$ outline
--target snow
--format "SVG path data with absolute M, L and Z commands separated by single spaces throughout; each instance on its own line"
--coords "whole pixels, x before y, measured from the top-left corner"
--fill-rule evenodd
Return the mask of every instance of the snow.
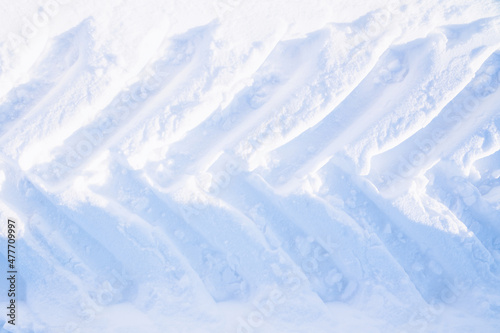
M 15 327 L 0 315 L 0 332 L 26 333 L 91 332 L 256 333 L 301 332 L 500 332 L 500 5 L 497 0 L 379 1 L 280 0 L 266 1 L 224 0 L 194 1 L 0 0 L 0 216 L 1 260 L 7 268 L 7 218 L 16 219 L 17 318 Z M 8 305 L 8 280 L 2 279 L 0 304 Z

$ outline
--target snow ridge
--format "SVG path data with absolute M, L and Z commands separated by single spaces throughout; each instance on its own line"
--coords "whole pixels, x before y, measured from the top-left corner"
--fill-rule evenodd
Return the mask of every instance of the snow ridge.
M 500 9 L 496 1 L 426 1 L 405 3 L 377 1 L 343 5 L 317 0 L 305 5 L 299 1 L 251 2 L 220 0 L 213 5 L 199 1 L 199 8 L 180 2 L 147 1 L 141 6 L 114 0 L 107 3 L 73 1 L 63 6 L 23 48 L 13 51 L 5 36 L 0 39 L 0 207 L 1 218 L 14 217 L 19 221 L 20 322 L 14 329 L 0 317 L 5 332 L 166 332 L 335 332 L 497 332 L 500 325 L 500 54 Z M 19 13 L 31 13 L 31 6 L 19 7 Z M 16 61 L 16 55 L 30 57 L 31 61 Z M 0 259 L 7 260 L 4 247 Z

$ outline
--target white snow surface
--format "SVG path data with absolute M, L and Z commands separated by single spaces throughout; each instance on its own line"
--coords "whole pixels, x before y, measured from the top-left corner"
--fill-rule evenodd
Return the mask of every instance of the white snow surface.
M 3 314 L 0 319 L 0 332 L 243 333 L 500 332 L 500 2 L 491 0 L 422 0 L 418 1 L 348 0 L 0 0 L 0 228 L 2 268 L 7 264 L 7 217 L 17 220 L 17 325 L 11 326 Z M 0 300 L 5 313 L 8 281 L 2 278 Z

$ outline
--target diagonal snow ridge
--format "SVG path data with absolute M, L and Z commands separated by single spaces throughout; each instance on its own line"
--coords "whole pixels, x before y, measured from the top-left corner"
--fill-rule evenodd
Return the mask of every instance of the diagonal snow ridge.
M 0 316 L 1 332 L 173 332 L 177 333 L 376 332 L 498 332 L 500 318 L 500 4 L 494 0 L 388 1 L 255 1 L 225 0 L 188 2 L 149 0 L 142 3 L 50 0 L 42 5 L 0 3 L 23 23 L 51 8 L 58 11 L 13 53 L 8 39 L 24 29 L 0 22 L 0 217 L 17 219 L 18 323 L 15 328 Z M 7 240 L 8 228 L 2 223 L 0 237 Z M 7 262 L 6 246 L 2 246 L 0 259 Z M 1 304 L 10 302 L 2 290 Z

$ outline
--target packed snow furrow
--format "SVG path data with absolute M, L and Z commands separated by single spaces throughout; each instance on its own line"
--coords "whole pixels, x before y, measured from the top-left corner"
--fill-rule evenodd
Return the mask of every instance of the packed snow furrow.
M 148 275 L 148 281 L 137 281 L 139 290 L 147 290 L 151 293 L 161 293 L 169 297 L 166 299 L 157 299 L 152 294 L 142 297 L 137 303 L 138 307 L 151 306 L 151 302 L 170 306 L 175 302 L 181 299 L 200 304 L 206 302 L 213 302 L 209 292 L 200 292 L 203 288 L 203 282 L 197 272 L 193 270 L 188 261 L 162 229 L 161 231 L 154 225 L 150 224 L 140 216 L 112 199 L 108 198 L 108 210 L 125 219 L 134 219 L 142 226 L 141 230 L 136 230 L 131 226 L 123 231 L 124 236 L 128 239 L 128 243 L 135 246 L 138 253 L 142 256 L 143 260 L 150 257 L 157 261 L 156 264 L 152 261 L 148 260 L 148 271 L 144 273 Z M 154 281 L 161 281 L 162 285 L 160 288 L 154 286 Z M 138 234 L 146 229 L 145 237 Z M 146 237 L 150 238 L 149 242 L 143 241 Z M 180 311 L 186 309 L 175 309 L 174 311 Z M 197 289 L 197 293 L 192 292 Z
M 24 116 L 14 123 L 8 131 L 2 135 L 1 142 L 3 152 L 20 162 L 21 166 L 25 169 L 40 157 L 40 153 L 36 156 L 27 157 L 29 152 L 39 147 L 40 141 L 54 140 L 53 134 L 57 133 L 64 136 L 65 131 L 58 128 L 62 124 L 68 125 L 66 132 L 71 128 L 76 119 L 80 120 L 88 116 L 85 113 L 90 95 L 107 84 L 104 77 L 95 76 L 95 72 L 100 66 L 93 58 L 97 56 L 92 48 L 93 44 L 90 20 L 85 20 L 76 27 L 60 36 L 45 56 L 44 61 L 36 64 L 33 72 L 45 73 L 51 69 L 46 68 L 53 65 L 54 57 L 61 60 L 62 71 L 67 71 L 60 76 L 61 81 L 56 84 L 50 83 L 57 79 L 44 75 L 40 83 L 45 84 L 46 76 L 48 80 L 47 85 L 53 85 L 41 102 L 31 107 Z M 66 48 L 65 43 L 71 44 L 67 53 L 68 59 L 60 59 L 57 48 Z M 22 136 L 26 136 L 24 140 L 18 140 Z
M 6 202 L 11 202 L 17 211 L 23 212 L 23 216 L 30 217 L 27 226 L 29 231 L 32 227 L 35 233 L 46 232 L 49 236 L 52 256 L 57 258 L 61 247 L 71 251 L 68 255 L 67 260 L 64 264 L 64 269 L 79 271 L 79 279 L 86 280 L 90 277 L 85 275 L 85 267 L 91 270 L 94 276 L 98 276 L 101 282 L 107 281 L 120 286 L 115 301 L 119 301 L 121 293 L 131 293 L 130 286 L 125 278 L 117 279 L 121 273 L 122 263 L 106 249 L 106 246 L 94 238 L 66 215 L 44 194 L 37 189 L 32 183 L 25 179 L 19 179 L 19 192 L 10 192 L 9 198 L 2 198 Z M 60 242 L 55 242 L 58 234 Z M 77 263 L 81 260 L 83 267 Z M 22 196 L 25 200 L 19 200 Z M 24 202 L 20 206 L 18 202 Z
M 496 102 L 500 97 L 500 77 L 500 55 L 497 51 L 484 63 L 482 68 L 464 90 L 453 99 L 429 124 L 414 135 L 401 143 L 393 149 L 372 158 L 372 169 L 368 177 L 373 181 L 380 191 L 391 195 L 392 191 L 401 192 L 413 178 L 423 174 L 442 158 L 452 158 L 456 151 L 461 152 L 462 156 L 467 156 L 463 151 L 464 141 L 468 142 L 470 137 L 479 132 L 481 128 L 487 128 L 498 112 Z M 463 168 L 470 167 L 472 160 Z
M 64 267 L 55 261 L 52 257 L 44 255 L 44 251 L 39 248 L 35 243 L 25 244 L 23 239 L 18 242 L 19 251 L 24 251 L 23 264 L 18 267 L 23 273 L 18 276 L 18 287 L 24 291 L 17 293 L 18 306 L 22 307 L 24 315 L 37 322 L 38 327 L 55 333 L 66 332 L 71 325 L 93 319 L 98 306 L 91 297 L 88 292 L 90 288 L 83 283 L 81 278 L 71 273 Z M 29 323 L 19 323 L 20 332 L 30 332 Z M 66 301 L 66 306 L 56 311 L 50 311 L 62 301 Z M 31 241 L 29 235 L 25 242 Z
M 38 253 L 60 270 L 64 270 L 73 275 L 75 281 L 84 285 L 86 290 L 92 290 L 92 285 L 97 284 L 96 282 L 99 272 L 92 271 L 78 256 L 75 252 L 64 239 L 64 235 L 56 231 L 49 229 L 50 225 L 42 217 L 34 215 L 30 221 L 29 232 L 25 234 L 26 242 L 31 247 L 33 252 Z
M 37 319 L 40 325 L 47 325 L 53 329 L 58 329 L 62 333 L 70 321 L 82 322 L 86 315 L 82 305 L 89 304 L 97 306 L 90 294 L 95 294 L 101 290 L 96 280 L 97 275 L 81 262 L 68 246 L 66 242 L 60 238 L 61 234 L 56 231 L 48 231 L 46 227 L 47 224 L 40 215 L 34 215 L 23 229 L 22 237 L 17 239 L 16 250 L 18 262 L 16 270 L 22 273 L 17 276 L 17 286 L 21 288 L 16 292 L 16 300 L 23 305 L 23 314 Z M 36 307 L 36 301 L 42 301 L 43 297 L 53 293 L 59 288 L 66 291 L 63 297 L 71 297 L 73 301 L 69 304 L 67 308 L 57 315 L 45 313 Z M 5 207 L 1 209 L 8 208 L 12 215 L 17 213 L 18 207 Z M 2 251 L 1 257 L 7 261 L 7 255 Z M 48 308 L 51 304 L 46 298 L 44 302 Z M 42 223 L 45 228 L 43 232 L 40 228 Z M 24 322 L 18 326 L 25 327 Z M 32 281 L 32 284 L 27 284 L 26 281 Z M 54 281 L 59 283 L 53 286 Z M 3 203 L 8 201 L 2 199 Z
M 96 291 L 88 291 L 99 306 L 109 305 L 134 299 L 139 288 L 148 288 L 138 282 L 140 277 L 144 274 L 148 275 L 154 280 L 159 279 L 168 284 L 164 287 L 171 293 L 179 293 L 185 296 L 189 293 L 185 282 L 180 282 L 185 274 L 185 270 L 176 258 L 172 257 L 168 248 L 168 243 L 163 238 L 156 241 L 152 235 L 148 235 L 148 229 L 138 227 L 141 222 L 137 217 L 117 214 L 112 216 L 107 212 L 93 205 L 89 208 L 78 206 L 75 210 L 62 206 L 56 206 L 51 200 L 57 199 L 48 197 L 43 194 L 28 181 L 24 181 L 25 192 L 31 196 L 36 204 L 16 208 L 28 214 L 33 211 L 42 216 L 49 216 L 43 220 L 47 223 L 46 229 L 61 231 L 64 238 L 71 241 L 72 250 L 98 277 L 98 287 Z M 118 212 L 110 201 L 108 209 L 113 212 Z M 113 223 L 118 217 L 122 222 L 117 226 Z M 115 235 L 112 241 L 105 235 Z M 160 244 L 157 248 L 152 248 L 152 244 Z M 160 272 L 156 267 L 165 267 Z M 56 251 L 60 244 L 54 244 Z M 75 265 L 71 260 L 67 265 Z M 86 212 L 83 216 L 81 210 Z M 82 275 L 81 279 L 86 280 Z
M 476 176 L 478 172 L 481 176 L 479 180 L 477 178 L 472 181 L 483 201 L 482 206 L 487 206 L 486 212 L 495 212 L 489 214 L 497 214 L 500 209 L 500 144 L 496 144 L 488 145 L 487 152 L 481 151 L 487 155 L 479 158 L 472 163 L 471 174 Z M 498 222 L 496 225 L 499 229 L 500 234 L 500 225 Z M 498 135 L 493 136 L 498 138 Z M 490 141 L 496 141 L 495 139 Z
M 177 202 L 176 205 L 180 212 L 188 223 L 209 242 L 213 244 L 220 244 L 220 248 L 226 255 L 227 260 L 234 266 L 233 270 L 238 272 L 248 284 L 239 287 L 244 289 L 248 288 L 250 292 L 255 292 L 261 285 L 271 285 L 278 282 L 281 276 L 272 270 L 271 260 L 261 257 L 269 247 L 264 238 L 251 222 L 245 215 L 231 207 L 220 202 L 212 202 L 208 201 L 200 205 L 196 204 L 198 208 L 194 208 L 190 202 L 185 203 Z M 234 279 L 233 275 L 225 278 Z M 226 270 L 226 274 L 232 271 Z
M 171 238 L 178 238 L 182 242 L 187 232 L 206 243 L 205 258 L 216 272 L 213 278 L 230 279 L 233 288 L 241 288 L 232 296 L 246 297 L 260 289 L 261 286 L 271 285 L 286 277 L 272 269 L 274 257 L 267 258 L 263 255 L 271 248 L 265 237 L 255 226 L 249 218 L 233 207 L 226 204 L 217 197 L 212 196 L 210 192 L 205 192 L 201 186 L 197 185 L 193 188 L 189 186 L 168 193 L 150 181 L 151 197 L 152 202 L 158 202 L 164 213 L 175 217 L 179 224 L 179 229 L 175 230 Z M 174 226 L 163 226 L 169 229 Z M 258 267 L 258 275 L 254 267 Z M 175 222 L 160 222 L 166 224 Z M 214 257 L 222 255 L 219 259 Z M 285 265 L 290 266 L 290 261 Z M 215 246 L 209 244 L 220 244 Z M 225 266 L 227 261 L 228 267 Z M 202 279 L 206 278 L 201 275 Z
M 478 178 L 477 171 L 474 167 L 475 162 L 500 150 L 500 113 L 490 110 L 496 110 L 495 105 L 495 99 L 492 98 L 481 106 L 477 112 L 479 119 L 475 119 L 470 121 L 478 125 L 476 131 L 467 136 L 458 144 L 455 150 L 447 153 L 445 161 L 449 160 L 454 164 L 456 169 L 459 169 L 461 174 L 470 176 L 473 179 Z M 495 85 L 491 91 L 498 89 L 499 85 Z M 500 82 L 500 72 L 498 81 Z
M 417 225 L 406 216 L 378 198 L 368 186 L 355 178 L 356 176 L 349 175 L 330 162 L 321 172 L 325 173 L 323 186 L 333 189 L 337 197 L 343 198 L 345 211 L 355 219 L 361 221 L 376 233 L 385 246 L 405 271 L 412 282 L 427 302 L 442 302 L 441 295 L 452 288 L 453 278 L 462 275 L 444 263 L 450 260 L 454 255 L 447 254 L 448 249 L 441 249 L 442 253 L 436 251 L 450 241 L 441 239 L 443 233 L 435 231 L 430 227 L 422 225 Z M 419 237 L 416 228 L 424 237 Z M 433 239 L 432 243 L 427 239 Z M 436 232 L 439 236 L 437 240 Z
M 403 103 L 405 91 L 411 88 L 413 82 L 420 80 L 425 75 L 424 71 L 409 71 L 409 64 L 415 63 L 423 65 L 428 52 L 428 48 L 421 48 L 422 42 L 415 42 L 405 47 L 391 47 L 385 54 L 381 56 L 376 66 L 336 108 L 316 126 L 308 130 L 291 142 L 277 149 L 270 155 L 270 159 L 280 161 L 278 165 L 274 166 L 267 180 L 279 180 L 278 185 L 283 183 L 285 179 L 293 180 L 304 176 L 321 168 L 337 152 L 341 150 L 348 144 L 364 133 L 385 114 L 391 111 L 399 103 Z
M 131 278 L 137 279 L 143 275 L 147 275 L 154 279 L 160 278 L 172 285 L 178 284 L 180 279 L 185 275 L 185 271 L 178 259 L 171 256 L 168 243 L 160 242 L 158 248 L 152 245 L 157 243 L 150 226 L 137 216 L 131 215 L 127 215 L 118 209 L 111 199 L 108 201 L 109 211 L 94 206 L 90 207 L 78 207 L 87 209 L 86 216 L 82 216 L 80 213 L 73 211 L 66 212 L 73 220 L 110 251 L 122 264 L 125 269 L 130 272 Z M 105 236 L 109 234 L 114 234 L 115 238 L 111 241 Z M 166 267 L 165 271 L 158 271 L 156 267 Z M 110 222 L 118 219 L 121 222 L 117 225 Z
M 213 302 L 208 293 L 203 292 L 202 282 L 183 257 L 161 231 L 159 232 L 140 217 L 125 209 L 110 198 L 106 199 L 96 194 L 88 193 L 90 198 L 107 201 L 105 211 L 101 208 L 78 207 L 86 211 L 85 217 L 75 211 L 65 212 L 78 224 L 104 245 L 119 261 L 122 268 L 122 273 L 116 272 L 116 268 L 111 268 L 111 272 L 116 276 L 118 287 L 125 282 L 130 291 L 126 293 L 109 287 L 109 283 L 105 283 L 103 287 L 111 294 L 105 295 L 106 299 L 117 297 L 121 299 L 117 304 L 124 304 L 129 303 L 140 311 L 146 313 L 152 307 L 171 314 L 190 312 L 192 315 L 199 316 L 198 310 L 202 305 Z M 116 227 L 114 223 L 109 222 L 120 220 L 120 225 Z M 88 223 L 89 219 L 93 221 L 100 221 L 100 224 Z M 109 240 L 108 235 L 113 235 L 113 243 Z M 208 321 L 211 315 L 205 313 Z M 87 220 L 86 226 L 81 225 Z
M 291 258 L 309 280 L 312 290 L 318 294 L 324 302 L 340 301 L 347 301 L 355 296 L 362 274 L 358 256 L 351 251 L 342 249 L 342 243 L 349 241 L 340 239 L 340 234 L 356 242 L 360 242 L 360 236 L 341 223 L 334 223 L 324 210 L 317 217 L 323 227 L 327 226 L 322 234 L 318 232 L 313 233 L 289 210 L 288 203 L 283 203 L 266 189 L 258 189 L 261 185 L 250 185 L 243 175 L 231 179 L 229 185 L 218 194 L 221 198 L 235 207 L 252 220 L 265 236 L 274 252 L 282 250 Z
M 190 266 L 204 284 L 206 289 L 216 302 L 229 300 L 244 299 L 248 296 L 249 283 L 245 281 L 238 271 L 238 263 L 232 254 L 224 252 L 204 237 L 198 232 L 180 216 L 170 208 L 172 202 L 166 203 L 164 198 L 160 199 L 150 187 L 144 181 L 139 178 L 138 172 L 126 169 L 116 164 L 112 169 L 113 173 L 117 175 L 111 182 L 101 186 L 92 186 L 92 191 L 103 196 L 113 196 L 122 209 L 132 214 L 140 214 L 141 218 L 149 224 L 156 234 L 160 233 L 165 235 L 176 248 L 178 255 L 185 257 Z
M 352 45 L 348 55 L 343 55 L 340 60 L 332 61 L 331 57 L 338 39 L 337 33 L 341 32 L 338 27 L 330 26 L 309 35 L 307 39 L 295 40 L 279 43 L 254 76 L 254 85 L 241 91 L 230 105 L 214 114 L 187 135 L 185 139 L 171 146 L 166 157 L 172 160 L 182 160 L 189 146 L 191 154 L 202 157 L 190 162 L 188 167 L 178 166 L 188 170 L 188 174 L 193 174 L 207 168 L 222 150 L 232 149 L 247 157 L 257 150 L 268 144 L 261 140 L 268 135 L 264 134 L 255 139 L 253 134 L 260 131 L 261 125 L 275 122 L 274 118 L 294 120 L 297 112 L 304 113 L 301 121 L 305 127 L 312 127 L 311 121 L 318 123 L 329 113 L 335 104 L 344 99 L 373 66 L 378 58 L 388 46 L 393 33 L 389 31 L 368 46 L 373 54 L 355 49 L 368 42 L 361 37 L 356 36 L 357 44 Z M 325 67 L 318 75 L 310 76 L 311 68 L 319 64 Z M 316 92 L 311 88 L 317 86 L 318 82 L 323 82 L 321 88 Z M 304 56 L 300 49 L 308 49 L 308 58 Z M 203 135 L 192 136 L 191 133 L 198 133 L 202 131 Z M 359 67 L 363 69 L 360 73 L 353 74 Z M 199 147 L 197 151 L 192 151 L 192 147 Z M 280 140 L 272 140 L 274 145 Z M 346 89 L 344 81 L 349 82 Z M 304 82 L 309 83 L 304 88 Z
M 185 55 L 178 54 L 167 48 L 170 42 L 164 33 L 155 35 L 155 41 L 149 36 L 146 44 L 155 52 L 138 58 L 132 66 L 124 68 L 116 56 L 107 49 L 108 45 L 95 45 L 94 18 L 87 18 L 75 28 L 82 36 L 69 40 L 73 44 L 79 45 L 80 51 L 78 58 L 79 75 L 72 82 L 62 82 L 66 91 L 59 92 L 59 101 L 52 101 L 50 110 L 45 110 L 45 118 L 35 117 L 29 123 L 37 123 L 37 128 L 42 135 L 36 141 L 19 150 L 19 165 L 26 170 L 55 159 L 55 164 L 60 163 L 56 160 L 62 154 L 67 154 L 63 164 L 55 168 L 66 170 L 89 155 L 89 149 L 95 149 L 104 135 L 115 130 L 126 116 L 130 116 L 131 110 L 146 98 L 154 95 L 163 83 L 171 78 L 171 73 L 166 73 L 161 61 L 170 58 L 172 65 L 168 70 L 175 73 L 175 65 L 180 65 Z M 69 144 L 66 151 L 61 146 L 62 142 Z M 187 44 L 186 49 L 190 47 L 189 42 L 182 41 L 177 44 Z M 63 103 L 62 98 L 69 99 Z M 59 107 L 65 103 L 65 108 Z M 117 108 L 110 111 L 113 106 Z
M 52 102 L 67 86 L 69 81 L 77 75 L 80 68 L 78 65 L 79 53 L 79 46 L 72 43 L 75 32 L 71 32 L 53 42 L 51 47 L 34 66 L 30 74 L 30 80 L 17 86 L 10 90 L 0 106 L 0 140 L 16 127 L 22 126 L 22 119 L 29 119 L 32 114 L 39 112 Z M 56 67 L 52 66 L 53 62 L 57 63 Z
M 479 24 L 481 33 L 489 37 L 487 45 L 472 32 L 470 37 L 457 46 L 451 44 L 450 37 L 438 31 L 425 39 L 424 48 L 428 49 L 428 55 L 423 58 L 427 68 L 422 79 L 412 82 L 411 88 L 404 92 L 404 98 L 402 102 L 395 105 L 393 110 L 377 121 L 362 137 L 351 143 L 345 149 L 344 154 L 358 166 L 361 174 L 368 174 L 371 166 L 370 161 L 372 156 L 382 153 L 397 146 L 412 136 L 435 119 L 447 105 L 458 96 L 474 78 L 481 66 L 495 61 L 495 52 L 500 42 L 500 38 L 497 32 L 498 19 L 494 18 L 486 22 L 474 22 L 461 27 L 462 31 L 477 30 Z M 410 71 L 422 71 L 421 67 L 410 66 Z
M 466 225 L 438 201 L 421 194 L 417 196 L 413 193 L 394 202 L 394 206 L 409 220 L 413 221 L 417 227 L 423 224 L 431 229 L 426 238 L 420 237 L 413 237 L 420 243 L 424 249 L 428 249 L 429 255 L 433 257 L 453 279 L 474 282 L 481 281 L 482 285 L 487 286 L 488 284 L 498 285 L 498 278 L 491 272 L 499 268 L 493 264 L 493 259 L 491 254 L 473 233 L 468 232 Z M 448 237 L 440 237 L 439 232 L 447 233 Z M 416 212 L 420 212 L 423 216 L 416 218 L 415 216 Z M 462 266 L 457 266 L 458 262 Z
M 362 174 L 370 170 L 369 151 L 376 149 L 387 150 L 384 146 L 398 146 L 401 139 L 393 137 L 394 133 L 388 131 L 387 119 L 400 115 L 400 120 L 408 117 L 403 114 L 419 108 L 422 122 L 427 118 L 432 119 L 432 114 L 438 113 L 448 100 L 454 96 L 453 89 L 460 91 L 460 85 L 466 86 L 468 75 L 468 63 L 460 60 L 462 55 L 453 50 L 441 55 L 441 49 L 445 48 L 439 41 L 442 36 L 437 35 L 400 46 L 391 48 L 380 60 L 378 64 L 352 94 L 353 99 L 361 97 L 370 101 L 369 105 L 359 105 L 363 111 L 358 118 L 348 120 L 346 125 L 344 112 L 350 112 L 353 106 L 351 99 L 345 107 L 341 104 L 333 111 L 335 120 L 342 124 L 338 131 L 332 130 L 326 133 L 327 140 L 319 147 L 307 146 L 307 150 L 303 150 L 298 161 L 305 161 L 300 164 L 296 162 L 295 149 L 288 149 L 295 153 L 282 156 L 287 150 L 282 150 L 272 158 L 288 157 L 282 165 L 286 165 L 285 170 L 278 168 L 274 173 L 280 173 L 283 179 L 288 179 L 292 182 L 319 169 L 339 152 Z M 428 59 L 441 58 L 454 64 L 459 75 L 452 73 L 446 66 L 443 70 Z M 428 101 L 422 100 L 425 90 L 434 90 L 432 99 Z M 366 135 L 371 132 L 382 134 L 386 137 L 381 139 Z M 294 183 L 282 184 L 282 191 L 290 190 Z M 455 81 L 459 88 L 443 86 L 454 84 L 448 82 L 451 76 Z M 476 44 L 472 43 L 470 47 L 461 52 L 467 55 Z M 318 128 L 318 134 L 325 133 L 320 128 Z M 485 52 L 481 58 L 485 58 L 489 53 Z M 309 135 L 302 140 L 311 140 Z M 292 142 L 291 147 L 295 147 L 296 142 Z
M 121 263 L 99 243 L 61 212 L 59 207 L 55 206 L 52 202 L 26 179 L 17 177 L 13 174 L 12 180 L 7 184 L 11 189 L 8 197 L 2 197 L 2 201 L 10 204 L 14 212 L 20 215 L 25 226 L 25 235 L 19 240 L 21 245 L 18 251 L 21 255 L 19 271 L 22 271 L 23 279 L 28 279 L 35 281 L 36 291 L 31 285 L 25 292 L 31 296 L 26 300 L 28 308 L 34 302 L 39 302 L 38 296 L 43 297 L 54 293 L 58 290 L 66 290 L 61 297 L 71 297 L 75 301 L 69 308 L 71 315 L 64 310 L 57 316 L 49 312 L 51 307 L 47 303 L 47 308 L 34 310 L 40 312 L 40 323 L 47 323 L 53 330 L 63 332 L 67 324 L 89 320 L 89 315 L 93 316 L 100 307 L 118 303 L 134 295 L 133 287 L 121 268 Z M 57 327 L 55 323 L 59 323 L 62 327 Z M 16 182 L 17 186 L 9 183 Z
M 175 95 L 177 91 L 195 77 L 196 58 L 197 48 L 202 46 L 206 47 L 207 42 L 200 37 L 198 41 L 189 41 L 181 39 L 172 45 L 173 50 L 163 58 L 159 59 L 148 68 L 144 70 L 143 77 L 123 91 L 119 92 L 109 105 L 99 113 L 93 121 L 77 130 L 65 140 L 63 145 L 59 148 L 54 147 L 53 156 L 50 161 L 33 167 L 32 173 L 40 177 L 46 185 L 54 187 L 63 186 L 95 158 L 101 153 L 116 145 L 120 145 L 133 128 L 156 112 L 163 109 Z
M 193 62 L 196 67 L 195 75 L 190 78 L 188 84 L 179 86 L 169 100 L 164 101 L 165 107 L 160 109 L 158 114 L 148 117 L 135 129 L 135 133 L 124 137 L 121 143 L 117 144 L 125 153 L 129 162 L 133 168 L 139 168 L 145 166 L 151 159 L 153 164 L 159 164 L 163 161 L 172 144 L 184 138 L 189 132 L 207 122 L 213 124 L 212 114 L 217 112 L 221 109 L 221 105 L 232 103 L 236 95 L 250 83 L 249 77 L 257 70 L 276 46 L 281 36 L 279 32 L 267 36 L 259 47 L 253 47 L 247 51 L 249 55 L 241 59 L 235 57 L 230 47 L 217 39 L 219 26 L 213 23 L 207 26 L 194 29 L 183 36 L 187 39 L 194 36 L 205 35 L 203 43 L 196 52 Z M 225 67 L 221 67 L 218 63 L 229 58 L 229 62 Z M 184 57 L 180 53 L 179 57 Z
M 455 231 L 458 229 L 465 229 L 469 231 L 464 238 L 460 239 L 460 247 L 466 256 L 467 262 L 471 262 L 475 273 L 483 280 L 485 285 L 490 286 L 494 289 L 500 288 L 500 268 L 499 261 L 495 259 L 495 244 L 493 239 L 486 243 L 474 233 L 471 233 L 464 220 L 464 214 L 460 220 L 450 209 L 437 199 L 426 194 L 421 196 L 419 204 L 425 205 L 427 214 L 432 217 L 433 222 L 438 220 L 435 216 L 440 216 L 438 219 L 444 221 L 443 225 L 450 231 Z M 479 214 L 483 221 L 488 220 Z M 471 223 L 470 220 L 466 222 Z
M 49 228 L 55 230 L 52 232 L 64 235 L 66 242 L 71 241 L 75 254 L 81 256 L 90 268 L 95 269 L 102 267 L 103 262 L 110 262 L 109 266 L 115 266 L 119 267 L 118 262 L 111 254 L 86 232 L 80 228 L 67 216 L 61 212 L 61 206 L 52 202 L 57 200 L 50 197 L 53 195 L 44 193 L 28 179 L 3 161 L 2 169 L 9 177 L 9 181 L 4 184 L 11 189 L 8 196 L 2 197 L 2 201 L 6 203 L 10 203 L 21 216 L 28 218 L 28 230 L 31 225 L 31 219 L 33 219 L 33 226 L 39 230 Z M 96 259 L 99 256 L 101 260 Z M 103 270 L 102 274 L 106 275 Z
M 168 143 L 177 141 L 215 110 L 218 96 L 230 88 L 221 86 L 221 79 L 232 80 L 231 87 L 238 84 L 238 71 L 231 77 L 217 73 L 216 69 L 206 67 L 200 59 L 212 52 L 213 44 L 211 37 L 213 26 L 208 26 L 195 29 L 176 39 L 169 48 L 167 56 L 157 61 L 143 71 L 145 78 L 135 83 L 128 89 L 122 92 L 89 124 L 77 130 L 66 140 L 62 148 L 55 148 L 50 162 L 35 166 L 33 172 L 49 186 L 56 188 L 68 184 L 68 177 L 92 162 L 95 157 L 108 148 L 124 150 L 129 161 L 134 168 L 143 166 L 153 155 L 162 154 Z M 225 93 L 226 98 L 230 98 L 231 93 Z M 188 38 L 196 35 L 195 40 Z
M 435 177 L 439 177 L 440 181 L 430 185 L 427 192 L 438 200 L 444 205 L 449 208 L 454 215 L 463 222 L 468 229 L 474 236 L 474 238 L 467 240 L 466 246 L 472 253 L 472 257 L 484 267 L 478 267 L 478 272 L 482 273 L 483 278 L 493 285 L 498 287 L 500 283 L 500 226 L 498 223 L 500 216 L 499 212 L 488 207 L 488 203 L 483 200 L 480 196 L 477 188 L 464 178 L 457 176 L 451 177 L 445 174 L 443 168 L 435 171 Z M 473 242 L 475 237 L 479 242 Z
M 376 235 L 367 233 L 371 229 L 366 225 L 359 225 L 339 209 L 334 209 L 319 198 L 313 199 L 306 195 L 296 196 L 289 199 L 277 197 L 263 180 L 242 174 L 232 177 L 226 185 L 214 190 L 218 195 L 248 216 L 262 231 L 274 250 L 282 250 L 296 263 L 307 278 L 312 289 L 326 302 L 345 302 L 363 305 L 366 298 L 380 293 L 381 288 L 392 294 L 398 299 L 412 299 L 416 303 L 404 305 L 405 310 L 401 310 L 402 305 L 390 297 L 382 296 L 386 307 L 400 308 L 396 313 L 391 313 L 391 319 L 406 322 L 412 315 L 411 306 L 422 306 L 426 304 L 404 270 L 386 249 Z M 307 207 L 307 210 L 300 210 L 302 200 Z M 304 217 L 302 211 L 310 212 Z
M 218 142 L 211 137 L 218 135 L 217 128 L 213 129 L 219 122 L 225 119 L 224 125 L 225 129 L 235 123 L 241 110 L 234 114 L 232 107 L 239 102 L 253 80 L 253 75 L 259 72 L 260 68 L 269 56 L 280 46 L 279 39 L 283 32 L 276 32 L 267 37 L 257 46 L 252 46 L 245 57 L 236 57 L 230 46 L 218 39 L 219 25 L 214 31 L 214 39 L 205 52 L 209 60 L 199 62 L 201 76 L 198 82 L 192 82 L 188 89 L 178 91 L 183 94 L 177 96 L 168 106 L 163 113 L 150 118 L 137 128 L 137 133 L 128 137 L 121 148 L 125 151 L 129 163 L 135 168 L 143 167 L 150 162 L 163 168 L 162 162 L 173 155 L 185 150 L 181 148 L 173 150 L 191 139 L 191 133 L 197 133 L 201 128 L 212 143 Z M 194 153 L 193 147 L 203 146 L 208 139 L 189 145 L 189 150 Z M 223 68 L 219 64 L 223 61 L 228 61 L 229 57 L 229 61 Z M 214 63 L 207 67 L 205 62 Z M 248 97 L 243 100 L 243 104 L 247 102 Z
M 373 38 L 369 42 L 365 39 L 367 33 L 363 29 L 350 35 L 332 24 L 326 31 L 321 32 L 326 35 L 324 44 L 316 58 L 315 65 L 322 69 L 317 74 L 309 78 L 283 103 L 273 115 L 252 132 L 250 137 L 240 143 L 240 153 L 251 158 L 261 159 L 264 154 L 286 144 L 310 128 L 322 122 L 338 105 L 342 103 L 366 77 L 377 63 L 397 35 L 397 31 L 392 28 L 383 31 L 370 32 Z M 377 23 L 375 14 L 370 13 L 367 17 L 360 18 L 360 25 Z M 346 44 L 346 40 L 339 40 L 338 34 L 348 40 L 349 48 L 345 54 L 339 53 L 337 45 Z M 253 164 L 262 164 L 262 160 Z
M 177 172 L 180 168 L 187 176 L 206 170 L 214 161 L 223 150 L 232 149 L 252 131 L 273 114 L 298 88 L 310 73 L 311 60 L 305 58 L 304 54 L 295 50 L 300 46 L 308 45 L 308 50 L 319 52 L 318 48 L 324 40 L 317 35 L 306 40 L 290 41 L 278 45 L 257 72 L 254 76 L 254 84 L 240 91 L 226 108 L 219 110 L 187 134 L 184 139 L 170 146 L 165 159 L 178 162 L 186 159 L 186 151 L 197 158 L 190 158 L 187 165 L 164 166 L 170 169 L 174 167 Z M 187 180 L 185 176 L 176 182 L 177 183 Z M 175 189 L 175 183 L 170 186 Z M 285 62 L 281 59 L 285 57 Z

